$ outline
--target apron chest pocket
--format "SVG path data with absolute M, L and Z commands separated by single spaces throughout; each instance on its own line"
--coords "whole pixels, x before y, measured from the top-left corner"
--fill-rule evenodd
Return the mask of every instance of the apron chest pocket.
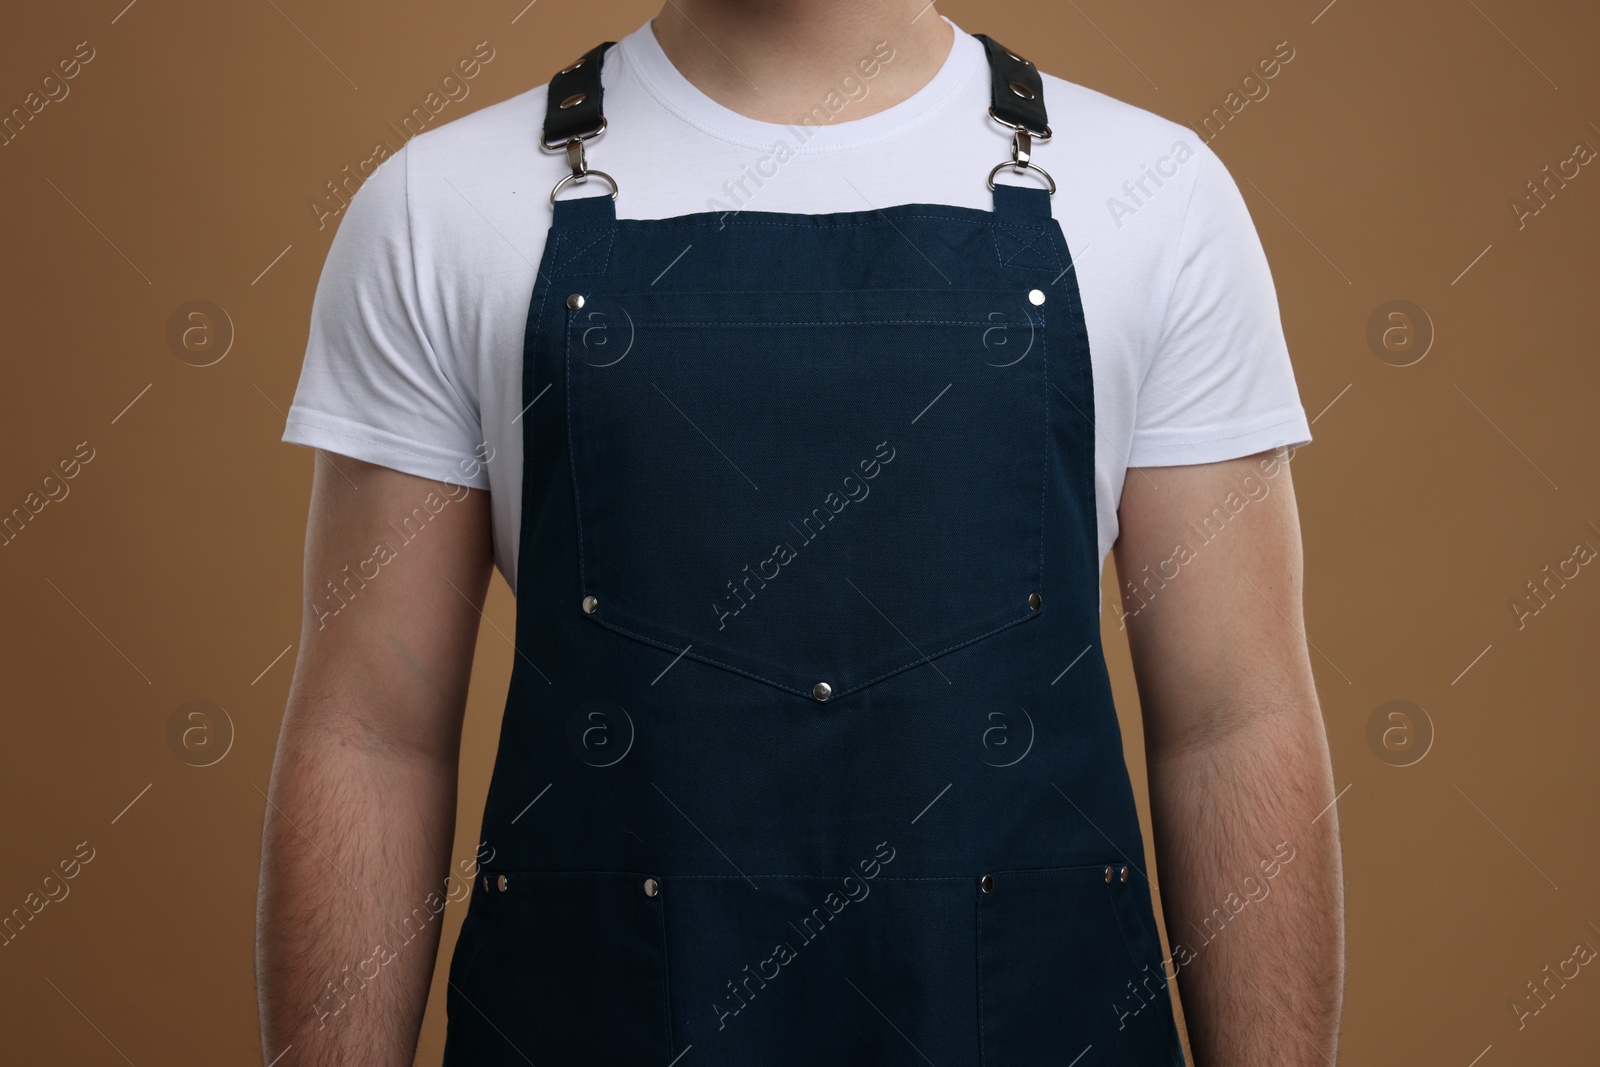
M 1084 1062 L 1113 1063 L 1127 1067 L 1182 1067 L 1185 1061 L 1178 1040 L 1158 937 L 1146 918 L 1147 900 L 1131 868 L 1127 883 L 1120 878 L 1125 863 L 1119 858 L 1114 865 L 996 872 L 977 901 L 981 1056 L 983 1067 L 1015 1067 L 1045 1063 L 1067 1063 L 1091 1049 Z
M 720 293 L 576 293 L 566 298 L 567 425 L 579 542 L 581 609 L 590 620 L 624 635 L 815 700 L 838 698 L 1039 615 L 1041 610 L 1049 400 L 1044 317 L 1023 292 L 954 289 Z
M 659 895 L 643 873 L 504 871 L 482 868 L 450 967 L 447 1001 L 448 1029 L 444 1067 L 481 1067 L 533 1063 L 548 1067 L 604 1062 L 668 1063 L 671 1059 L 664 924 Z

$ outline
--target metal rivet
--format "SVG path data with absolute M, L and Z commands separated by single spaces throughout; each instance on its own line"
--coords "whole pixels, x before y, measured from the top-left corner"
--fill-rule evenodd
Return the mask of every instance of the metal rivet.
M 1029 594 L 1028 602 L 1031 610 L 1037 611 L 1041 609 L 1042 605 L 1042 597 L 1037 591 Z
M 812 687 L 812 695 L 815 700 L 819 702 L 825 702 L 830 699 L 832 692 L 831 686 L 827 682 L 819 681 Z
M 564 74 L 569 73 L 578 69 L 583 66 L 586 61 L 587 57 L 582 57 L 568 67 L 562 69 L 559 73 Z
M 1016 95 L 1024 99 L 1032 100 L 1035 95 L 1033 90 L 1028 86 L 1019 82 L 1014 81 L 1009 83 L 1010 90 Z
M 489 888 L 489 880 L 486 874 L 482 877 L 482 883 L 484 891 L 487 892 Z
M 566 298 L 566 307 L 571 310 L 577 310 L 582 308 L 586 301 L 581 293 L 573 293 Z
M 598 608 L 598 601 L 596 597 L 590 595 L 584 597 L 581 604 L 583 612 L 590 615 L 594 614 Z
M 1031 304 L 1035 306 L 1040 306 L 1044 304 L 1046 300 L 1046 294 L 1042 291 L 1038 289 L 1031 289 L 1028 294 L 1028 299 Z
M 1107 866 L 1104 871 L 1104 879 L 1107 884 L 1111 883 L 1113 878 L 1113 869 L 1111 866 Z
M 505 892 L 508 888 L 509 884 L 509 880 L 506 875 L 502 874 L 496 878 L 496 885 L 500 892 Z
M 1129 869 L 1126 865 L 1120 868 L 1120 881 L 1125 884 L 1129 878 Z
M 1006 55 L 1013 59 L 1026 65 L 1032 66 L 1031 61 L 1030 61 L 1006 49 L 1002 49 Z
M 643 883 L 643 889 L 646 896 L 652 898 L 656 897 L 659 892 L 659 883 L 653 878 L 646 878 Z
M 994 886 L 994 880 L 992 876 L 985 874 L 980 880 L 980 888 L 983 893 L 992 893 Z
M 572 108 L 584 102 L 587 98 L 587 94 L 581 92 L 570 95 L 559 103 L 558 107 L 563 110 Z

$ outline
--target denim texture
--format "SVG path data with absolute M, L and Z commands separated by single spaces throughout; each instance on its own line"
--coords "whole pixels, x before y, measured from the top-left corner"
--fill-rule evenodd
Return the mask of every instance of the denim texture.
M 619 221 L 609 195 L 560 200 L 527 315 L 523 384 L 525 456 L 515 660 L 481 835 L 487 853 L 450 967 L 448 1064 L 758 1064 L 991 1065 L 1182 1064 L 1144 870 L 1144 850 L 1100 640 L 1091 363 L 1072 258 L 1043 189 L 998 184 L 992 212 L 921 203 L 823 216 L 754 212 Z

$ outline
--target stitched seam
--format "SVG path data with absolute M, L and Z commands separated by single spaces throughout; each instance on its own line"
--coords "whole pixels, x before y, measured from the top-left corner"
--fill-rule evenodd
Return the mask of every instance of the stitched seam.
M 809 697 L 809 693 L 788 686 L 776 681 L 707 656 L 694 654 L 687 649 L 681 649 L 649 636 L 635 632 L 609 620 L 591 616 L 591 620 L 613 630 L 664 650 L 669 651 L 719 667 L 796 695 Z M 582 554 L 580 545 L 580 574 L 582 567 Z
M 669 954 L 665 918 L 666 903 L 664 899 L 658 909 L 658 916 L 661 933 L 663 972 L 663 1004 L 666 1027 L 666 1033 L 669 1055 L 673 1054 L 675 1048 L 670 997 Z
M 796 874 L 776 872 L 751 872 L 747 875 L 735 874 L 676 874 L 627 869 L 623 870 L 544 870 L 521 867 L 481 868 L 486 873 L 504 873 L 513 878 L 512 892 L 516 891 L 514 877 L 520 875 L 540 877 L 655 877 L 665 883 L 695 880 L 722 880 L 744 882 L 760 878 L 779 878 L 814 881 L 835 881 L 843 876 L 834 874 Z M 1055 876 L 1072 872 L 1100 872 L 1108 865 L 1119 865 L 1125 862 L 1119 855 L 1116 859 L 1102 862 L 1027 869 L 986 869 L 982 872 L 937 876 L 907 876 L 879 874 L 873 881 L 915 882 L 972 882 L 983 872 L 1006 878 Z
M 1171 316 L 1172 300 L 1176 290 L 1176 283 L 1182 269 L 1181 253 L 1190 215 L 1190 210 L 1195 193 L 1200 181 L 1202 166 L 1196 168 L 1184 209 L 1180 226 L 1170 259 L 1173 263 L 1172 276 L 1168 284 L 1168 290 L 1163 308 L 1163 316 L 1155 336 L 1154 343 L 1158 350 L 1166 338 L 1167 324 Z M 1152 358 L 1140 380 L 1139 386 L 1142 390 L 1144 381 L 1155 362 Z M 1198 153 L 1211 151 L 1203 142 Z
M 980 1067 L 986 1062 L 983 991 L 984 987 L 984 977 L 982 935 L 983 921 L 983 905 L 981 896 L 975 899 L 975 952 L 976 986 L 978 1003 L 977 1020 L 977 1040 L 979 1051 L 979 1061 Z
M 583 232 L 583 228 L 573 228 L 560 236 L 562 250 L 572 248 L 571 252 L 554 266 L 553 270 L 562 271 L 605 241 L 606 247 L 603 256 L 598 256 L 592 269 L 567 272 L 574 274 L 593 274 L 604 273 L 608 266 L 611 249 L 610 238 L 614 232 L 608 228 L 595 228 L 596 236 L 582 247 L 574 247 L 576 243 L 573 232 Z
M 1075 276 L 1073 282 L 1075 320 L 1083 324 L 1081 338 L 1085 356 L 1079 362 L 1080 389 L 1090 405 L 1091 431 L 1095 428 L 1098 412 L 1093 406 L 1095 402 L 1092 358 L 1089 350 L 1086 315 Z M 1098 506 L 1099 500 L 1096 485 L 1097 457 L 1100 441 L 1099 432 L 1091 432 L 1089 446 L 1082 461 L 1082 476 L 1088 489 L 1090 529 L 1087 534 L 1097 547 L 1095 559 L 1099 560 L 1098 550 L 1099 522 Z M 1091 640 L 1096 646 L 1096 657 L 1103 663 L 1104 653 L 1100 646 L 1098 591 L 1094 616 L 1095 625 L 1091 628 Z M 1100 570 L 1093 572 L 1098 590 Z
M 452 459 L 461 462 L 476 460 L 476 456 L 456 453 L 452 453 L 447 456 L 434 456 L 409 451 L 384 440 L 352 433 L 333 428 L 319 421 L 296 420 L 291 415 L 286 421 L 286 425 L 298 425 L 319 433 L 343 437 L 434 463 L 448 462 Z M 330 418 L 342 417 L 308 408 L 300 408 L 301 411 Z M 435 479 L 445 484 L 467 484 L 450 482 L 443 479 Z M 473 488 L 487 488 L 487 486 L 468 485 Z
M 566 432 L 573 492 L 574 516 L 577 529 L 577 545 L 580 585 L 580 593 L 586 594 L 587 584 L 585 548 L 581 504 L 573 430 L 572 363 L 570 346 L 571 334 L 569 314 L 568 326 L 563 328 L 563 345 L 566 399 Z M 523 461 L 527 465 L 527 456 Z
M 524 356 L 522 360 L 521 411 L 525 417 L 531 406 L 528 396 L 533 383 L 529 379 L 528 371 L 535 362 L 542 335 L 542 317 L 554 281 L 554 266 L 549 275 L 537 270 L 529 314 L 533 316 L 532 333 L 525 333 Z M 533 418 L 526 418 L 520 435 L 523 445 L 523 461 L 519 501 L 530 500 L 529 491 L 532 478 L 532 456 Z M 517 554 L 514 570 L 513 596 L 521 579 L 523 550 L 535 524 L 523 522 L 519 517 Z M 568 446 L 570 455 L 570 388 L 564 386 L 567 395 L 568 413 Z M 535 359 L 527 359 L 527 348 L 534 348 Z
M 1030 269 L 1058 269 L 1061 263 L 1046 227 L 1026 227 L 1003 223 L 996 223 L 994 228 L 997 255 L 999 255 L 1003 265 L 1015 265 Z M 1015 261 L 1026 252 L 1036 251 L 1035 247 L 1041 239 L 1045 240 L 1051 255 L 1047 257 L 1041 252 L 1036 252 L 1042 262 L 1039 266 L 1018 263 Z M 1006 231 L 1007 236 L 1019 244 L 1009 257 L 1001 253 L 999 247 L 1000 231 Z M 1023 239 L 1028 230 L 1037 230 L 1033 238 L 1024 243 Z
M 618 219 L 620 223 L 636 224 L 653 222 L 682 224 L 688 220 L 699 226 L 709 226 L 714 221 L 719 225 L 766 226 L 821 230 L 836 228 L 833 224 L 772 221 L 740 218 L 740 212 L 699 212 L 689 215 L 672 217 L 665 219 Z M 847 212 L 816 215 L 810 217 L 822 219 L 838 218 L 837 228 L 854 227 L 870 225 L 893 225 L 894 219 L 925 219 L 962 222 L 974 226 L 985 225 L 984 221 L 971 216 L 928 214 L 914 214 L 898 215 L 888 219 L 880 219 L 869 217 L 878 213 Z M 724 215 L 730 216 L 734 221 L 724 222 Z M 708 217 L 702 220 L 695 217 L 702 214 Z M 649 228 L 669 228 L 665 227 L 644 227 Z
M 1080 329 L 1075 331 L 1071 340 L 1073 348 L 1081 348 L 1083 355 L 1072 364 L 1080 395 L 1086 399 L 1089 409 L 1087 413 L 1078 410 L 1090 423 L 1090 447 L 1081 451 L 1080 474 L 1089 490 L 1091 534 L 1098 537 L 1099 521 L 1098 495 L 1095 489 L 1096 462 L 1099 438 L 1096 416 L 1092 359 L 1088 351 L 1088 325 L 1076 276 L 1064 281 L 1062 285 L 1063 292 L 1070 304 L 1069 321 L 1080 323 Z M 1059 246 L 1066 252 L 1070 269 L 1076 265 L 1071 258 L 1071 250 L 1066 247 L 1064 234 L 1057 223 L 1055 229 L 1060 237 Z M 1099 645 L 1098 623 L 1096 623 L 1092 644 Z M 1052 244 L 1058 244 L 1054 232 L 1051 236 Z M 1058 280 L 1066 276 L 1064 270 Z
M 463 375 L 453 353 L 446 354 L 427 333 L 421 307 L 421 294 L 417 287 L 417 254 L 414 242 L 414 227 L 412 215 L 412 159 L 416 152 L 408 150 L 409 145 L 402 145 L 399 154 L 404 155 L 402 171 L 406 250 L 410 268 L 410 292 L 416 301 L 416 314 L 412 317 L 416 331 L 450 393 L 474 417 L 481 440 L 483 435 L 481 406 L 475 396 L 469 401 L 462 379 Z
M 764 683 L 786 692 L 811 699 L 810 693 L 722 661 L 673 646 L 653 637 L 638 633 L 612 621 L 591 616 L 592 621 L 618 632 L 659 648 L 724 669 Z M 894 668 L 840 692 L 835 699 L 854 693 L 902 672 L 925 664 L 936 658 L 970 645 L 1037 616 L 1031 609 L 1028 614 L 1002 624 L 984 633 L 962 640 L 943 649 Z M 580 545 L 580 576 L 582 572 L 582 554 Z
M 505 909 L 504 907 L 494 907 L 492 916 L 489 922 L 488 928 L 483 930 L 479 937 L 477 946 L 473 951 L 471 956 L 467 959 L 459 977 L 461 983 L 466 984 L 469 980 L 472 969 L 478 957 L 498 927 Z M 486 907 L 492 900 L 492 896 L 485 899 Z
M 1143 962 L 1138 958 L 1128 930 L 1126 921 L 1113 894 L 1117 891 L 1110 883 L 1104 885 L 1105 899 L 1112 916 L 1113 922 L 1119 932 L 1119 937 L 1123 944 L 1130 963 L 1136 968 Z
M 1038 877 L 1050 877 L 1072 872 L 1102 872 L 1106 866 L 1119 866 L 1127 861 L 1119 854 L 1116 858 L 1093 863 L 1037 868 L 992 870 L 987 873 L 997 876 L 1002 876 L 1006 879 Z
M 1045 548 L 1047 524 L 1046 520 L 1052 437 L 1051 433 L 1050 410 L 1053 405 L 1050 393 L 1050 366 L 1048 360 L 1048 319 L 1042 311 L 1039 316 L 1041 340 L 1041 360 L 1043 364 L 1042 399 L 1044 410 L 1044 431 L 1039 538 L 1040 557 L 1038 583 L 1042 591 L 1045 581 Z M 1090 493 L 1095 493 L 1092 477 L 1089 483 Z
M 1147 967 L 1150 960 L 1138 958 L 1129 928 L 1130 924 L 1136 928 L 1135 932 L 1155 932 L 1146 930 L 1140 914 L 1141 909 L 1136 899 L 1127 898 L 1126 889 L 1120 891 L 1108 883 L 1105 887 L 1107 900 L 1127 954 L 1133 967 Z M 1169 1053 L 1177 1051 L 1177 1058 L 1170 1062 L 1182 1064 L 1181 1048 L 1175 1041 L 1175 1023 L 1170 1027 L 1167 1022 L 1171 1012 L 1170 997 L 1170 987 L 1172 980 L 1165 975 L 1164 965 L 1158 963 L 1163 979 L 1163 986 L 1169 998 L 1164 1002 L 1165 1010 L 1159 1005 L 1155 1023 L 1163 1032 L 1163 1042 Z M 1158 961 L 1160 956 L 1160 943 L 1158 935 L 1156 941 Z M 1125 898 L 1123 904 L 1119 906 L 1117 899 L 1119 895 Z
M 979 875 L 879 875 L 871 881 L 971 881 Z M 666 881 L 748 881 L 744 875 L 660 875 Z M 798 881 L 837 881 L 841 877 L 850 877 L 850 875 L 781 875 L 781 873 L 760 872 L 751 874 L 749 878 L 793 878 Z
M 917 666 L 923 665 L 933 659 L 977 642 L 1036 616 L 1038 614 L 1030 609 L 1029 613 L 999 626 L 983 634 L 963 640 L 944 649 L 892 670 L 844 691 L 841 696 L 856 692 L 877 682 Z
M 1193 428 L 1154 431 L 1158 433 L 1166 433 L 1185 438 L 1173 444 L 1162 444 L 1158 441 L 1149 442 L 1146 447 L 1162 448 L 1185 447 L 1190 445 L 1233 440 L 1277 429 L 1290 424 L 1297 424 L 1304 411 L 1296 405 L 1281 409 L 1291 414 L 1286 417 L 1241 433 L 1224 437 L 1216 436 L 1190 437 L 1197 431 Z M 1212 424 L 1221 427 L 1239 424 L 1248 420 L 1235 420 L 1231 423 Z M 1152 432 L 1146 431 L 1147 436 Z
M 851 319 L 799 321 L 765 319 L 758 321 L 715 321 L 635 319 L 635 323 L 647 327 L 727 327 L 757 329 L 773 327 L 807 327 L 879 325 L 992 325 L 991 320 L 893 319 L 865 320 Z

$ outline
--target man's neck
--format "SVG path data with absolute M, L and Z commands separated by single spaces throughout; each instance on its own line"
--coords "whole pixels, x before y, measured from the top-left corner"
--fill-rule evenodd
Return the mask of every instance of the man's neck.
M 928 83 L 943 64 L 953 44 L 952 30 L 927 0 L 668 0 L 650 25 L 664 53 L 685 78 L 714 101 L 750 118 L 775 123 L 798 122 L 834 93 L 851 101 L 839 119 L 857 119 L 886 109 L 909 98 Z

